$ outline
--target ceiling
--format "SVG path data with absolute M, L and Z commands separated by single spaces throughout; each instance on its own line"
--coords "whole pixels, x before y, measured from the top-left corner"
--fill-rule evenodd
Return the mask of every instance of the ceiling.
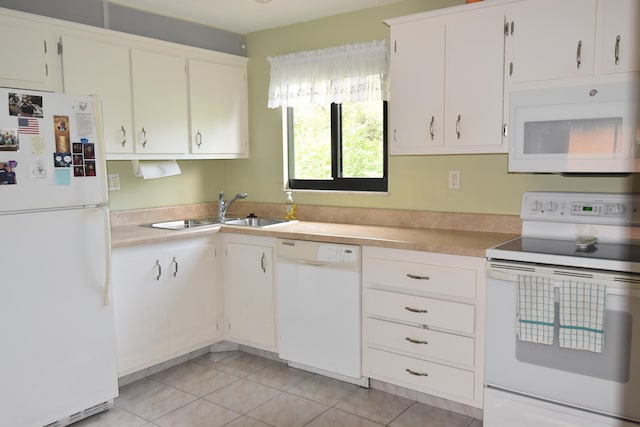
M 271 0 L 267 2 L 254 0 L 107 0 L 113 3 L 133 8 L 203 24 L 235 33 L 245 34 L 257 31 L 311 20 L 324 17 L 392 3 L 400 0 Z

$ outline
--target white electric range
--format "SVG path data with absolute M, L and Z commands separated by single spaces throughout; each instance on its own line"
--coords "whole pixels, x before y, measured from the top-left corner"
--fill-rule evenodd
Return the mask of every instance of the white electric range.
M 522 236 L 506 243 L 487 250 L 486 327 L 484 425 L 490 427 L 515 426 L 557 427 L 636 426 L 640 421 L 640 245 L 638 239 L 640 227 L 640 196 L 616 194 L 530 192 L 524 194 L 521 211 L 523 226 Z M 599 301 L 604 318 L 603 328 L 596 331 L 602 338 L 600 352 L 559 346 L 559 309 L 570 305 L 560 305 L 565 283 L 580 283 L 589 286 L 604 285 L 606 290 L 604 301 Z M 521 340 L 516 332 L 523 308 L 520 284 L 527 280 L 547 283 L 551 290 L 552 316 L 550 322 L 539 322 L 552 330 L 552 342 L 544 344 Z

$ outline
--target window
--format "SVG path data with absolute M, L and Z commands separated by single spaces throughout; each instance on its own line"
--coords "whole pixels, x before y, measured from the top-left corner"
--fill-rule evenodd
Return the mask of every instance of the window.
M 386 99 L 388 99 L 388 47 L 383 40 L 290 54 L 268 58 L 271 65 L 271 74 L 268 104 L 269 108 L 283 107 L 287 128 L 288 164 L 286 169 L 289 188 L 302 189 L 361 191 L 387 191 Z
M 368 101 L 338 104 L 334 103 L 327 107 L 311 104 L 287 108 L 288 176 L 288 187 L 294 189 L 337 190 L 350 191 L 387 191 L 386 101 Z

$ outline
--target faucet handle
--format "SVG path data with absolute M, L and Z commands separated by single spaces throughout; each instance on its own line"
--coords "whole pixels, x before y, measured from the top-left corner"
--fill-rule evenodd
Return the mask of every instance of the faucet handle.
M 222 191 L 220 191 L 219 194 L 219 201 L 223 201 L 224 200 L 224 196 Z

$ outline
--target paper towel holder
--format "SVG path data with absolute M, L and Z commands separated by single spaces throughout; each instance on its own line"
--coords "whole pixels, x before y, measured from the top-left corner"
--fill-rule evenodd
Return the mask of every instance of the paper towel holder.
M 182 174 L 179 166 L 175 160 L 155 161 L 149 161 L 131 160 L 134 176 L 145 179 L 154 179 Z M 149 166 L 154 166 L 152 174 L 145 174 L 144 169 L 149 168 Z

